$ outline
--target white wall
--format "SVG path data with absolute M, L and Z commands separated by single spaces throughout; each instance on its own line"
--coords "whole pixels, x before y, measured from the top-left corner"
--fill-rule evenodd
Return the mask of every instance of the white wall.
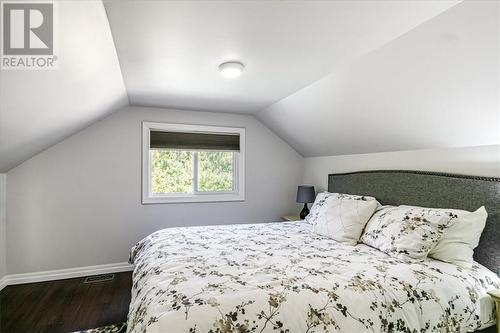
M 6 174 L 0 174 L 0 279 L 6 275 L 6 180 L 7 182 Z
M 500 74 L 500 1 L 466 0 L 353 63 L 349 66 L 328 76 L 263 110 L 257 117 L 304 156 L 323 156 L 423 149 L 500 144 Z
M 362 154 L 351 155 L 329 156 L 304 158 L 304 166 L 303 183 L 315 185 L 317 191 L 327 190 L 327 174 L 332 173 L 338 173 L 356 171 L 385 169 L 394 170 L 406 170 L 435 171 L 471 175 L 500 177 L 500 145 L 439 149 Z
M 118 112 L 39 154 L 8 172 L 9 185 L 7 189 L 7 266 L 9 274 L 122 262 L 127 260 L 130 247 L 143 237 L 158 229 L 176 226 L 263 222 L 277 220 L 282 214 L 296 211 L 295 196 L 296 186 L 301 182 L 303 158 L 252 116 L 131 107 Z M 167 204 L 141 205 L 141 121 L 171 122 L 246 127 L 246 200 L 242 202 L 188 204 Z

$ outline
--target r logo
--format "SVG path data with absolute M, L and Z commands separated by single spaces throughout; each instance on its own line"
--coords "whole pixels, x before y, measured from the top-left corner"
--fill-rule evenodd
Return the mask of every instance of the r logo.
M 3 3 L 3 55 L 53 55 L 54 49 L 53 37 L 54 32 L 53 15 L 53 4 L 49 3 L 7 3 Z

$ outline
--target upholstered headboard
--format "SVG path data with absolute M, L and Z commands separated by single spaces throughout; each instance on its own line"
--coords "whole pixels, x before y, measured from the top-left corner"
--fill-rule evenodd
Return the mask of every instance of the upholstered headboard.
M 334 192 L 375 196 L 383 205 L 411 205 L 438 208 L 452 208 L 473 211 L 484 205 L 488 213 L 488 219 L 479 244 L 474 255 L 476 261 L 487 267 L 495 273 L 500 274 L 500 178 L 471 176 L 432 172 L 388 170 L 381 170 L 377 171 L 366 171 L 336 174 L 330 174 L 328 180 L 328 191 Z

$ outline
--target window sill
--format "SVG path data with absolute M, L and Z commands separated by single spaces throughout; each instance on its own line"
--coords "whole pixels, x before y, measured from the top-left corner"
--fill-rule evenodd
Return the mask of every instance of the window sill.
M 205 194 L 197 195 L 175 196 L 149 196 L 142 199 L 142 204 L 158 204 L 181 203 L 198 203 L 221 202 L 242 201 L 246 200 L 243 194 L 227 193 L 229 194 Z

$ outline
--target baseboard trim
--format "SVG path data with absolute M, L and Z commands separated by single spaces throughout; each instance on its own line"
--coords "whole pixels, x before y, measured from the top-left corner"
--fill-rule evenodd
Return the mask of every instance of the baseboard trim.
M 55 280 L 74 278 L 100 274 L 124 272 L 127 271 L 132 271 L 134 266 L 125 262 L 119 263 L 101 265 L 80 267 L 56 270 L 44 271 L 29 273 L 7 275 L 0 279 L 0 290 L 9 285 L 48 281 Z

